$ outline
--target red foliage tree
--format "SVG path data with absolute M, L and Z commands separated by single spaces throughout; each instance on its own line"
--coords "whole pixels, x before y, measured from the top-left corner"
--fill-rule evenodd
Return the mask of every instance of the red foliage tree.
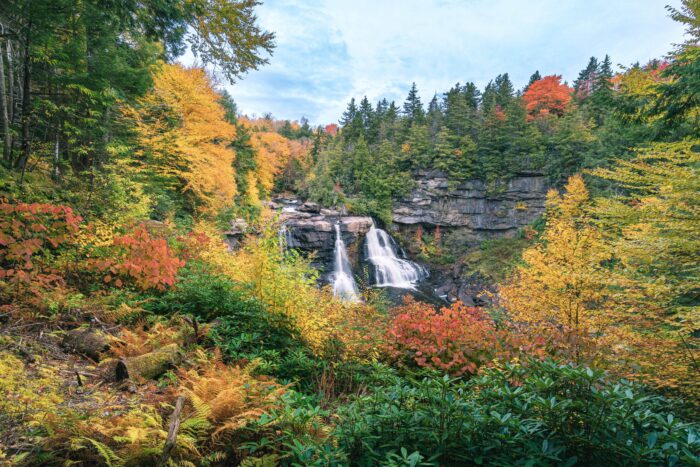
M 13 283 L 22 286 L 42 287 L 60 281 L 60 277 L 52 268 L 49 260 L 51 253 L 61 245 L 69 242 L 77 232 L 82 218 L 74 213 L 70 207 L 60 205 L 33 203 L 10 203 L 0 200 L 0 282 Z
M 338 130 L 338 125 L 333 123 L 325 126 L 324 130 L 327 134 L 331 136 L 335 136 L 337 134 Z
M 530 85 L 523 96 L 530 118 L 551 114 L 562 116 L 565 112 L 566 108 L 572 97 L 573 89 L 566 85 L 561 83 L 561 76 L 555 75 L 546 76 Z

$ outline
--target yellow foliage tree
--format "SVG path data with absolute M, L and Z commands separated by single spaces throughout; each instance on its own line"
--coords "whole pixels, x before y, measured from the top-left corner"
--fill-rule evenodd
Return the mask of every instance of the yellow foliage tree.
M 603 264 L 610 256 L 603 245 L 601 236 L 591 224 L 586 212 L 590 204 L 589 194 L 581 175 L 575 175 L 570 178 L 566 186 L 566 192 L 562 195 L 553 190 L 547 196 L 547 225 L 540 244 L 526 250 L 523 254 L 524 265 L 517 268 L 507 282 L 499 288 L 499 295 L 503 305 L 516 320 L 536 326 L 553 326 L 563 330 L 569 343 L 572 356 L 580 358 L 585 342 L 592 336 L 598 336 L 606 331 L 607 316 L 604 311 L 606 299 L 605 276 L 606 272 Z
M 192 211 L 212 214 L 230 205 L 236 192 L 235 176 L 233 165 L 235 154 L 228 146 L 235 135 L 235 127 L 225 120 L 225 111 L 219 103 L 220 97 L 213 88 L 211 80 L 202 68 L 188 68 L 175 64 L 167 64 L 155 75 L 153 90 L 140 100 L 136 108 L 126 110 L 127 114 L 135 120 L 144 163 L 152 167 L 160 175 L 170 180 L 173 186 L 184 194 Z
M 303 165 L 306 163 L 306 156 L 309 150 L 309 142 L 289 139 L 278 133 L 279 122 L 263 119 L 252 120 L 245 118 L 240 118 L 239 123 L 249 130 L 251 137 L 250 142 L 255 154 L 255 171 L 247 174 L 247 199 L 253 204 L 258 203 L 261 197 L 268 195 L 272 190 L 276 181 L 283 173 L 293 160 Z
M 609 234 L 607 240 L 617 265 L 609 279 L 621 291 L 615 296 L 618 309 L 628 315 L 639 335 L 640 361 L 662 386 L 679 387 L 696 398 L 700 393 L 700 339 L 696 337 L 700 324 L 700 182 L 698 140 L 677 143 L 658 144 L 641 151 L 630 161 L 620 161 L 611 169 L 595 169 L 592 174 L 615 183 L 624 190 L 624 194 L 613 198 L 598 198 L 594 212 L 603 232 Z

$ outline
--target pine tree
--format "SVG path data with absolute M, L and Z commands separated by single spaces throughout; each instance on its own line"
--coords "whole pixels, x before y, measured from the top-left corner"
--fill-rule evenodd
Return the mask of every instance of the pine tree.
M 360 101 L 359 112 L 360 118 L 361 118 L 364 130 L 364 134 L 368 143 L 371 144 L 375 142 L 378 136 L 379 126 L 376 115 L 369 101 L 366 96 Z
M 450 133 L 448 129 L 443 127 L 437 134 L 433 150 L 433 157 L 432 166 L 445 172 L 448 177 L 448 183 L 451 188 L 461 181 L 471 178 L 474 174 L 475 166 L 475 158 L 476 146 L 468 136 L 464 136 L 460 138 L 456 138 Z
M 407 128 L 410 128 L 413 123 L 423 124 L 425 119 L 425 113 L 423 107 L 415 82 L 414 82 L 403 105 L 403 111 Z
M 496 107 L 497 103 L 496 96 L 496 88 L 493 81 L 489 81 L 485 87 L 481 99 L 481 108 L 483 115 L 487 114 L 492 111 Z
M 351 99 L 339 122 L 343 129 L 350 126 L 355 119 L 358 112 L 358 109 L 355 100 L 355 98 L 351 98 Z
M 595 77 L 589 104 L 591 107 L 593 115 L 598 125 L 601 126 L 612 110 L 614 97 L 611 80 L 613 75 L 611 60 L 607 54 L 599 67 Z
M 459 137 L 467 134 L 469 128 L 470 120 L 473 116 L 473 110 L 464 94 L 459 82 L 454 87 L 444 94 L 443 106 L 445 110 L 445 126 L 455 135 Z
M 584 99 L 594 91 L 599 67 L 598 61 L 596 57 L 591 57 L 589 60 L 588 65 L 580 72 L 578 77 L 574 82 L 574 90 L 579 98 Z
M 363 123 L 365 130 L 368 130 L 370 127 L 374 118 L 374 111 L 371 104 L 366 96 L 364 96 L 360 103 L 359 109 L 359 113 Z
M 467 82 L 462 89 L 462 94 L 463 94 L 468 106 L 475 110 L 477 109 L 480 101 L 481 94 L 479 90 L 475 84 L 471 82 Z
M 514 87 L 507 72 L 501 75 L 498 75 L 494 81 L 496 97 L 495 98 L 496 102 L 502 109 L 506 109 L 513 101 L 515 92 Z
M 542 77 L 537 69 L 531 76 L 526 87 L 525 87 L 524 91 L 527 91 L 532 84 L 537 81 L 541 80 L 543 78 Z
M 394 140 L 398 137 L 397 132 L 397 128 L 399 124 L 399 109 L 393 100 L 388 106 L 380 123 L 379 132 L 379 140 Z
M 410 128 L 406 139 L 401 148 L 401 170 L 412 170 L 420 168 L 424 168 L 428 166 L 430 161 L 431 141 L 429 131 L 427 126 L 414 123 Z
M 442 111 L 436 95 L 434 95 L 430 102 L 428 107 L 427 118 L 427 122 L 429 126 L 431 138 L 435 138 L 435 137 L 440 130 L 443 124 L 443 119 L 444 119 Z
M 343 137 L 349 141 L 353 141 L 364 134 L 364 125 L 362 116 L 357 106 L 354 98 L 352 98 L 346 110 L 343 114 L 341 119 L 339 122 L 343 131 Z

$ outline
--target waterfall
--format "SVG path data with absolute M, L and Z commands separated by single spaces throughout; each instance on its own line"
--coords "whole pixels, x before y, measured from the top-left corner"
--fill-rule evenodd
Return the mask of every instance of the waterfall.
M 292 233 L 285 225 L 281 225 L 278 231 L 278 243 L 281 251 L 283 252 L 290 248 L 296 247 L 296 245 Z
M 343 300 L 350 301 L 357 301 L 359 298 L 356 284 L 353 277 L 344 242 L 340 233 L 340 225 L 335 223 L 336 238 L 334 252 L 334 271 L 332 277 L 333 291 L 334 295 L 339 297 Z
M 411 261 L 397 257 L 396 246 L 391 238 L 386 231 L 377 228 L 373 223 L 367 235 L 367 246 L 368 260 L 375 266 L 375 285 L 408 289 L 413 288 L 416 283 L 428 276 L 427 270 L 421 266 Z

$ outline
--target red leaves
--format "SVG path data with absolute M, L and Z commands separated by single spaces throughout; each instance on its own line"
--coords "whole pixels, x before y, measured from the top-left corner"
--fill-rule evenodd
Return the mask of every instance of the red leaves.
M 77 232 L 82 218 L 74 213 L 70 207 L 58 205 L 35 203 L 10 203 L 0 200 L 0 264 L 1 278 L 12 282 L 28 284 L 44 284 L 56 280 L 58 276 L 46 272 L 42 272 L 35 258 L 42 256 L 44 252 L 50 248 L 55 249 L 72 239 Z
M 500 337 L 491 318 L 478 308 L 466 307 L 460 301 L 437 312 L 431 305 L 415 301 L 411 298 L 407 298 L 404 305 L 396 309 L 387 336 L 389 354 L 395 358 L 412 360 L 419 366 L 442 370 L 455 375 L 461 375 L 467 373 L 475 373 L 480 365 L 492 359 L 501 346 Z
M 565 84 L 561 84 L 561 76 L 551 75 L 543 78 L 531 84 L 526 91 L 523 96 L 530 118 L 552 114 L 559 116 L 563 115 L 572 97 L 573 90 Z
M 175 283 L 177 272 L 184 265 L 184 261 L 178 258 L 170 248 L 165 239 L 159 238 L 152 238 L 144 227 L 140 226 L 132 233 L 115 238 L 108 258 L 92 260 L 90 264 L 91 268 L 103 272 L 108 272 L 103 279 L 106 285 L 112 283 L 117 287 L 123 286 L 126 281 L 143 290 L 154 289 L 162 290 Z

